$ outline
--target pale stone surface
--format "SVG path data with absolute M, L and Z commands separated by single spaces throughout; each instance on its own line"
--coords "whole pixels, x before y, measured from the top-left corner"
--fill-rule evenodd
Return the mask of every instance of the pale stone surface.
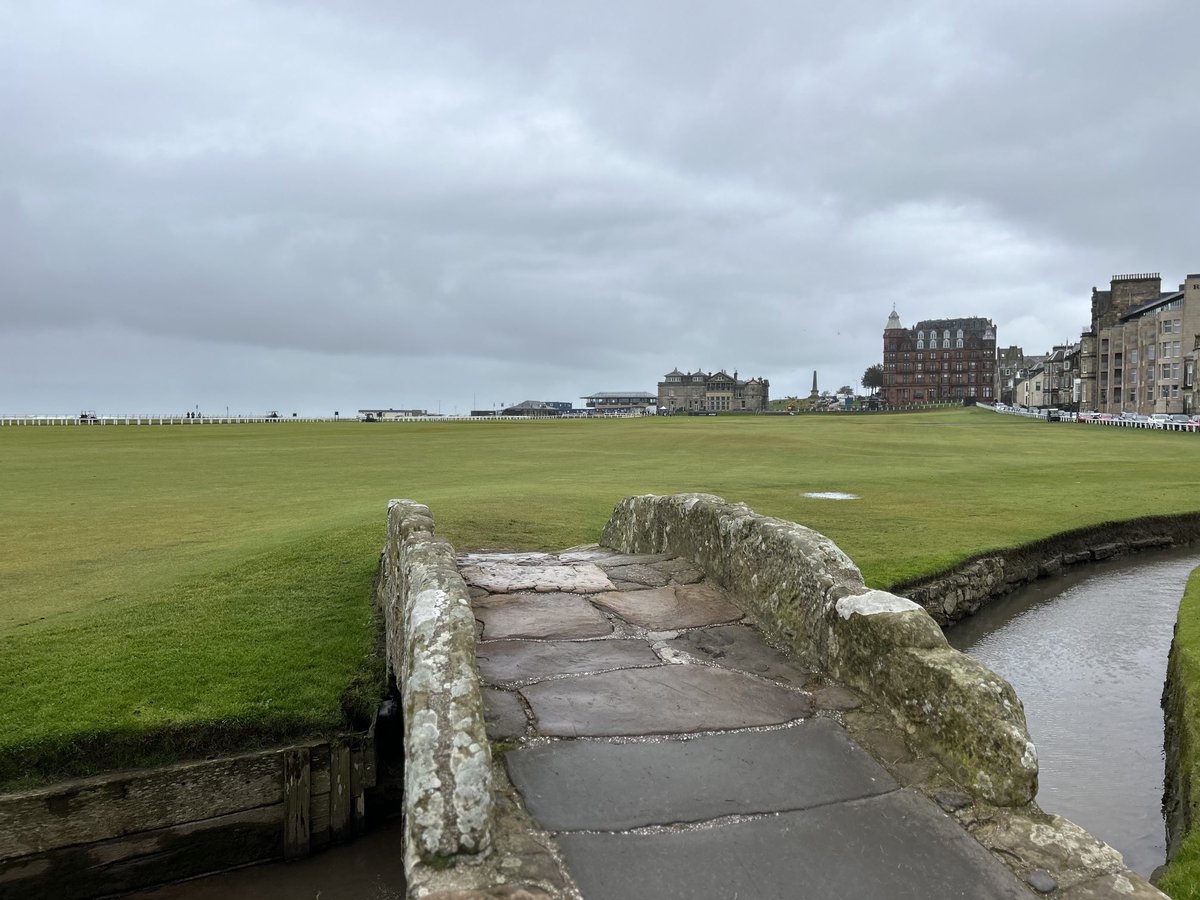
M 483 623 L 483 638 L 488 640 L 510 638 L 559 638 L 563 639 L 597 637 L 612 633 L 612 626 L 604 615 L 583 596 L 570 592 L 523 593 L 488 595 L 473 601 L 474 616 Z
M 655 589 L 601 593 L 592 598 L 593 602 L 611 610 L 627 622 L 654 630 L 681 629 L 733 622 L 742 618 L 743 612 L 730 601 L 720 589 L 708 583 L 691 585 L 671 585 Z
M 705 666 L 670 665 L 653 668 L 624 670 L 543 682 L 521 689 L 534 712 L 538 732 L 554 736 L 602 736 L 668 734 L 779 724 L 811 715 L 812 705 L 807 695 L 749 676 Z
M 656 567 L 648 565 L 635 564 L 622 566 L 603 566 L 604 570 L 610 579 L 618 586 L 629 585 L 639 585 L 643 587 L 661 587 L 667 585 L 670 580 L 670 574 L 662 571 Z
M 523 591 L 589 593 L 611 590 L 615 587 L 601 569 L 592 563 L 584 562 L 561 565 L 520 565 L 503 562 L 487 562 L 478 564 L 471 562 L 461 568 L 462 577 L 470 584 L 493 593 L 514 593 Z
M 662 661 L 643 639 L 616 639 L 608 640 L 575 642 L 567 641 L 532 641 L 510 640 L 480 643 L 476 651 L 478 666 L 481 677 L 490 683 L 499 685 L 540 680 L 553 675 L 594 673 L 619 668 L 662 665 Z
M 1057 895 L 1063 900 L 1169 900 L 1168 896 L 1129 871 L 1105 876 L 1081 883 Z
M 681 652 L 698 661 L 755 674 L 800 687 L 806 683 L 811 673 L 783 654 L 768 646 L 756 631 L 744 625 L 731 625 L 692 631 L 664 643 L 667 649 L 676 653 Z
M 1017 860 L 1030 869 L 1043 869 L 1055 873 L 1060 887 L 1064 890 L 1105 875 L 1127 875 L 1121 853 L 1100 841 L 1071 821 L 1055 816 L 1034 818 L 1015 812 L 996 810 L 973 829 L 974 836 L 983 846 Z
M 412 865 L 450 856 L 485 852 L 491 844 L 491 758 L 474 656 L 476 623 L 470 609 L 468 590 L 458 572 L 452 546 L 435 535 L 429 509 L 412 501 L 394 500 L 388 507 L 388 537 L 381 590 L 388 636 L 388 656 L 400 689 L 405 723 L 405 851 Z

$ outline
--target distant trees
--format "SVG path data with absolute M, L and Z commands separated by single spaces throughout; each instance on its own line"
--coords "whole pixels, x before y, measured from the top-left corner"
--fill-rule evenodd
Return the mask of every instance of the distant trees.
M 853 388 L 849 385 L 843 385 L 838 389 L 837 393 L 841 395 L 852 395 L 854 392 Z
M 874 364 L 866 369 L 862 377 L 862 384 L 864 388 L 869 388 L 876 391 L 883 386 L 883 379 L 884 373 L 882 364 Z

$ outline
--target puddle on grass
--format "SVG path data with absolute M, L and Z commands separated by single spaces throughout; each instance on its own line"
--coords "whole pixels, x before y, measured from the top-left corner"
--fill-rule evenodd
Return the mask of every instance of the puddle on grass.
M 833 491 L 827 492 L 807 492 L 803 494 L 804 497 L 816 499 L 843 500 L 854 500 L 860 498 L 856 495 L 849 493 Z

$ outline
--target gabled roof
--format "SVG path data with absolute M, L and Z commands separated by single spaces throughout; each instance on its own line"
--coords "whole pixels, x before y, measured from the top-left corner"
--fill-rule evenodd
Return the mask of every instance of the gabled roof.
M 657 399 L 657 394 L 638 391 L 629 391 L 627 392 L 597 392 L 591 395 L 584 396 L 580 399 Z

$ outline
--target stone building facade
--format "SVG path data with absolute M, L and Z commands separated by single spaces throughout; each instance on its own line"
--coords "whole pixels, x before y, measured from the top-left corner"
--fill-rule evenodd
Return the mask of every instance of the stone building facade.
M 883 332 L 884 354 L 884 383 L 882 394 L 889 405 L 896 406 L 937 402 L 952 402 L 972 399 L 992 403 L 998 396 L 996 327 L 990 319 L 978 317 L 924 320 L 912 328 L 905 329 L 894 309 Z
M 691 412 L 762 412 L 767 410 L 769 401 L 769 381 L 764 378 L 739 379 L 737 371 L 730 375 L 723 369 L 710 374 L 699 370 L 693 373 L 684 373 L 676 369 L 664 375 L 664 380 L 658 383 L 657 402 L 660 413 Z
M 1163 292 L 1159 273 L 1114 275 L 1106 292 L 1093 288 L 1090 327 L 1081 337 L 1081 408 L 1110 413 L 1131 412 L 1140 414 L 1193 412 L 1192 386 L 1188 378 L 1188 358 L 1200 339 L 1200 274 L 1189 274 L 1177 290 Z
M 1011 399 L 1003 401 L 1004 391 L 1003 386 L 1001 392 L 1002 402 L 1014 403 L 1029 408 L 1054 408 L 1077 411 L 1081 395 L 1080 362 L 1080 344 L 1056 345 L 1048 355 L 1043 358 L 1034 360 L 1020 371 L 1016 380 Z

